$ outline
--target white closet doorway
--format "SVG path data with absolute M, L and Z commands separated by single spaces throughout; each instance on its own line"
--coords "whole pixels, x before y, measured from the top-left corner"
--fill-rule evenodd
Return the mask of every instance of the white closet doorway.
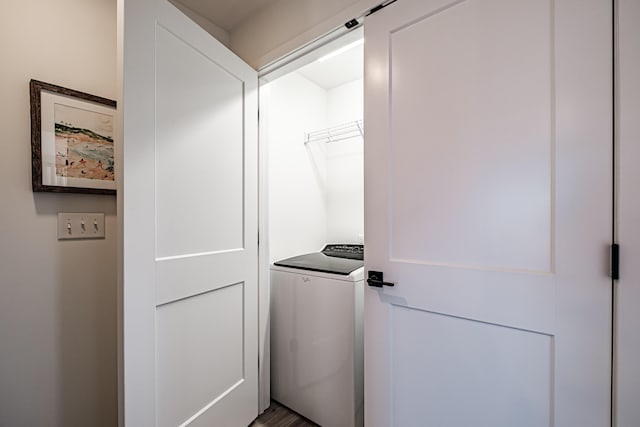
M 326 243 L 364 244 L 363 111 L 363 29 L 355 28 L 263 76 L 260 83 L 260 195 L 260 260 L 260 303 L 263 308 L 270 307 L 269 267 L 274 261 L 321 250 Z M 263 309 L 260 314 L 261 376 L 261 409 L 269 406 L 270 378 L 269 342 L 270 312 Z

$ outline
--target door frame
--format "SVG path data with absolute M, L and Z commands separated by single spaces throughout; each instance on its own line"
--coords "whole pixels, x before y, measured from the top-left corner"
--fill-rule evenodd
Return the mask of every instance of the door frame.
M 368 13 L 368 9 L 356 18 L 360 23 L 348 29 L 343 26 L 329 30 L 321 37 L 294 50 L 275 61 L 258 70 L 258 87 L 259 107 L 258 134 L 259 178 L 258 189 L 259 199 L 258 206 L 259 254 L 258 288 L 259 296 L 258 306 L 259 316 L 259 410 L 261 414 L 270 406 L 270 288 L 269 219 L 268 215 L 269 199 L 268 162 L 269 144 L 267 134 L 267 130 L 269 114 L 269 88 L 264 86 L 298 69 L 324 55 L 350 42 L 359 37 L 355 31 L 363 26 L 363 17 Z
M 640 235 L 638 227 L 635 223 L 640 212 L 640 205 L 637 200 L 637 184 L 640 180 L 640 172 L 636 166 L 640 158 L 637 140 L 640 136 L 640 127 L 634 118 L 634 114 L 640 107 L 640 92 L 636 77 L 640 71 L 640 56 L 638 52 L 640 36 L 640 5 L 634 0 L 613 0 L 614 4 L 614 160 L 614 242 L 620 244 L 620 276 L 613 289 L 614 294 L 613 393 L 613 425 L 623 427 L 636 423 L 640 417 L 640 409 L 637 404 L 637 394 L 640 389 L 640 370 L 636 362 L 640 356 L 640 342 L 637 331 L 640 326 L 640 313 L 635 306 L 640 296 L 640 267 L 632 261 L 640 257 Z

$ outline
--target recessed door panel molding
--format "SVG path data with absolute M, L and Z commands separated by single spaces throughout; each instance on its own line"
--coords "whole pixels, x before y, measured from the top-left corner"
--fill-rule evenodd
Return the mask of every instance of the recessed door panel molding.
M 554 220 L 554 168 L 555 156 L 553 48 L 553 2 L 533 0 L 515 2 L 506 0 L 458 2 L 391 32 L 389 54 L 393 59 L 390 71 L 390 137 L 389 141 L 391 202 L 391 256 L 396 260 L 446 266 L 495 270 L 553 272 Z M 413 132 L 414 125 L 419 128 L 419 144 Z
M 219 66 L 216 62 L 159 24 L 157 28 L 156 69 L 156 156 L 157 254 L 158 258 L 236 249 L 244 246 L 243 237 L 244 135 L 242 129 L 244 118 L 244 83 Z M 178 86 L 171 83 L 178 78 L 184 83 Z
M 221 253 L 201 255 L 164 260 L 156 263 L 157 280 L 156 285 L 156 304 L 160 305 L 227 286 L 228 284 L 242 281 L 245 273 L 243 267 L 247 261 L 247 254 L 240 250 Z M 202 280 L 203 275 L 206 279 Z
M 245 359 L 243 344 L 243 327 L 244 283 L 238 283 L 220 289 L 159 306 L 157 310 L 158 421 L 160 426 L 176 426 L 198 416 L 244 380 L 243 368 Z
M 404 306 L 440 313 L 547 334 L 553 334 L 555 329 L 554 300 L 557 291 L 555 276 L 548 274 L 535 274 L 520 272 L 481 270 L 470 268 L 454 268 L 403 262 L 397 262 L 404 267 L 393 274 L 393 281 L 400 285 L 415 282 L 415 286 L 403 286 Z
M 391 318 L 393 333 L 392 377 L 393 381 L 393 425 L 400 426 L 416 425 L 417 419 L 421 425 L 497 427 L 533 427 L 552 426 L 553 360 L 553 336 L 396 306 L 393 305 Z M 411 331 L 416 328 L 428 336 L 429 340 L 417 340 Z M 415 370 L 409 373 L 403 366 L 416 366 Z

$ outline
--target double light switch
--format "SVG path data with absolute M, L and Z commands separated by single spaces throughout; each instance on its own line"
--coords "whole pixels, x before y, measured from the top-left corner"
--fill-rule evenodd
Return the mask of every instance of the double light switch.
M 58 240 L 71 239 L 86 239 L 105 238 L 105 224 L 104 213 L 58 213 Z

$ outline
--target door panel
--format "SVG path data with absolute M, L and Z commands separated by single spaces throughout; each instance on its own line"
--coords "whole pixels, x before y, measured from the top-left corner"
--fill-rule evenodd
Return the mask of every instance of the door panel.
M 394 305 L 391 314 L 394 331 L 392 341 L 392 372 L 396 375 L 393 382 L 392 405 L 397 415 L 393 420 L 400 426 L 416 425 L 418 419 L 423 426 L 528 426 L 535 427 L 549 425 L 551 418 L 551 397 L 553 380 L 552 337 L 544 334 L 440 314 L 432 313 Z M 416 328 L 429 337 L 428 341 L 416 341 L 414 332 Z M 425 402 L 449 402 L 453 404 L 429 405 L 429 411 L 424 410 Z M 412 370 L 402 369 L 406 366 L 418 367 Z
M 243 117 L 244 84 L 238 77 L 231 74 L 209 57 L 158 24 L 156 40 L 156 143 L 157 257 L 162 258 L 236 249 L 244 247 L 243 224 L 243 164 L 244 158 Z
M 243 350 L 243 302 L 244 284 L 240 283 L 203 294 L 163 305 L 158 307 L 157 318 L 158 426 L 175 426 L 181 424 L 243 383 L 243 365 L 247 356 Z
M 124 3 L 124 117 L 124 187 L 120 193 L 123 207 L 124 239 L 123 310 L 124 424 L 135 426 L 215 425 L 246 426 L 258 415 L 257 349 L 257 73 L 165 0 L 146 0 Z
M 391 65 L 391 176 L 391 256 L 395 259 L 426 264 L 497 270 L 551 271 L 552 211 L 554 134 L 551 121 L 553 108 L 553 53 L 551 41 L 553 25 L 549 2 L 466 1 L 422 18 L 391 33 L 389 42 L 393 57 Z M 413 125 L 419 123 L 421 143 L 416 145 Z M 418 182 L 418 194 L 405 190 Z M 420 67 L 415 67 L 416 52 L 420 52 Z
M 402 0 L 367 18 L 365 26 L 365 127 L 365 225 L 367 269 L 384 271 L 385 280 L 397 283 L 394 287 L 368 288 L 365 298 L 365 405 L 367 426 L 445 425 L 450 426 L 604 426 L 610 423 L 611 291 L 606 252 L 611 236 L 611 3 L 603 0 L 576 1 L 498 0 L 468 1 Z

